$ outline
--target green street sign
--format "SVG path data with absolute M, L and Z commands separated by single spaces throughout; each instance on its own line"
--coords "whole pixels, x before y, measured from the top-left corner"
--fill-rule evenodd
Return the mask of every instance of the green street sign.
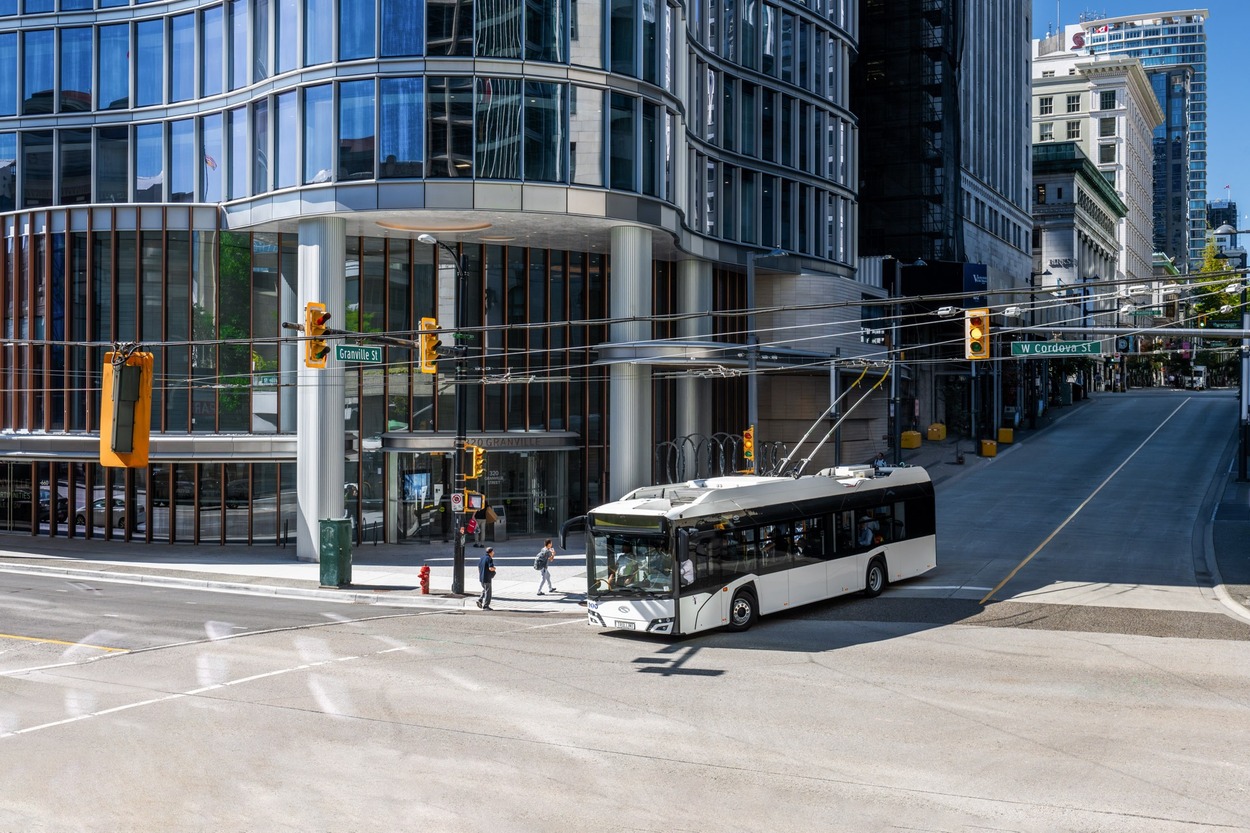
M 382 348 L 379 346 L 335 344 L 335 358 L 339 361 L 344 361 L 368 363 L 380 363 L 382 359 Z
M 1024 341 L 1011 343 L 1011 356 L 1036 357 L 1075 356 L 1100 356 L 1102 352 L 1102 341 Z

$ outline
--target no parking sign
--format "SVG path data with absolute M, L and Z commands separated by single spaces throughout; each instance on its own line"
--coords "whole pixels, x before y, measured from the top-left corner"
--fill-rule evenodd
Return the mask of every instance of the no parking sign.
M 450 495 L 451 507 L 453 512 L 458 513 L 463 512 L 464 506 L 464 496 L 463 492 L 454 492 Z

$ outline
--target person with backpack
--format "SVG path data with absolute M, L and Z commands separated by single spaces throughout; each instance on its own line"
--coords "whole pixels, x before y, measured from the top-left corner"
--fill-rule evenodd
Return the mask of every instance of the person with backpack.
M 538 595 L 544 595 L 543 589 L 544 584 L 548 587 L 548 591 L 554 593 L 556 589 L 553 584 L 550 576 L 549 567 L 555 556 L 552 539 L 546 539 L 543 547 L 536 556 L 533 568 L 541 573 L 538 589 Z
M 479 572 L 479 578 L 482 588 L 481 594 L 476 601 L 477 606 L 484 610 L 492 610 L 490 605 L 492 598 L 492 584 L 496 571 L 494 560 L 494 547 L 487 547 L 484 554 L 479 560 L 478 566 Z

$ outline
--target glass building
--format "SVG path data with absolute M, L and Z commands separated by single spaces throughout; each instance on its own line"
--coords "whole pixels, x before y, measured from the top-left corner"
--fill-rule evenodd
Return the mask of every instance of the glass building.
M 1138 58 L 1150 77 L 1158 101 L 1165 114 L 1165 123 L 1155 128 L 1155 248 L 1183 262 L 1187 261 L 1196 268 L 1202 263 L 1207 231 L 1207 49 L 1205 26 L 1209 13 L 1205 8 L 1114 17 L 1091 15 L 1064 31 L 1071 50 L 1092 54 L 1107 54 Z M 1184 246 L 1177 248 L 1178 238 Z
M 856 276 L 856 129 L 846 99 L 859 22 L 854 0 L 666 4 L 652 0 L 226 0 L 199 3 L 116 0 L 0 0 L 0 303 L 6 340 L 0 355 L 0 528 L 38 534 L 220 543 L 297 541 L 305 557 L 319 518 L 349 514 L 362 537 L 395 542 L 445 536 L 457 394 L 468 412 L 468 440 L 487 448 L 487 476 L 476 484 L 515 534 L 552 532 L 564 519 L 661 476 L 654 447 L 673 438 L 742 431 L 748 382 L 740 374 L 749 300 L 770 310 L 751 325 L 770 349 L 760 382 L 762 434 L 795 438 L 827 405 L 833 356 L 867 350 L 856 322 L 865 293 Z M 152 455 L 146 470 L 98 465 L 101 367 L 111 345 L 136 342 L 155 355 Z M 336 329 L 391 337 L 377 366 L 332 360 L 325 371 L 304 366 L 302 345 L 283 324 L 299 322 L 307 301 L 326 302 Z M 450 358 L 428 375 L 408 347 L 422 318 L 435 318 L 445 343 L 462 331 L 467 382 L 456 385 Z M 797 301 L 831 300 L 826 309 L 793 309 Z M 798 393 L 774 407 L 774 384 Z

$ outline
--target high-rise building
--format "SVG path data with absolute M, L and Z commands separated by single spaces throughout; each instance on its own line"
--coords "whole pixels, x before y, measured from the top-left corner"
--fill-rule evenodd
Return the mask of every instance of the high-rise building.
M 867 256 L 891 256 L 899 262 L 901 294 L 970 293 L 967 303 L 1029 285 L 1030 241 L 1029 26 L 1030 4 L 1021 0 L 867 0 L 862 5 L 861 47 L 851 101 L 859 120 L 861 139 L 860 183 L 861 253 Z M 920 428 L 932 421 L 952 422 L 952 429 L 970 430 L 962 415 L 979 408 L 981 428 L 998 422 L 1001 384 L 997 375 L 966 385 L 969 369 L 955 338 L 941 338 L 933 327 L 901 334 L 913 355 L 922 355 L 904 389 L 902 410 L 920 416 Z M 993 300 L 1014 304 L 1019 298 L 1003 293 Z
M 1155 248 L 1180 262 L 1200 265 L 1206 243 L 1207 165 L 1207 47 L 1205 29 L 1208 15 L 1206 8 L 1111 17 L 1083 16 L 1081 23 L 1065 26 L 1062 39 L 1057 36 L 1043 41 L 1043 51 L 1058 49 L 1087 55 L 1106 54 L 1139 58 L 1149 77 L 1166 120 L 1155 130 Z
M 657 445 L 680 438 L 689 461 L 699 440 L 741 433 L 758 406 L 757 460 L 827 413 L 833 358 L 882 351 L 861 339 L 860 302 L 883 293 L 857 281 L 858 136 L 847 92 L 859 25 L 856 2 L 607 2 L 603 0 L 0 0 L 0 310 L 7 342 L 0 352 L 0 487 L 8 497 L 0 526 L 73 537 L 117 534 L 157 540 L 274 542 L 290 533 L 306 557 L 319 519 L 349 514 L 387 541 L 447 535 L 451 454 L 463 412 L 469 440 L 488 449 L 483 490 L 514 533 L 551 533 L 568 517 L 633 488 L 691 470 L 662 466 Z M 151 466 L 121 471 L 97 464 L 103 353 L 114 343 L 139 344 L 156 355 Z M 383 366 L 360 365 L 331 354 L 324 370 L 308 367 L 289 323 L 301 322 L 306 302 L 325 302 L 333 329 L 413 338 L 421 318 L 435 318 L 445 346 L 464 358 L 469 383 L 455 383 L 451 354 L 426 375 L 415 351 L 386 344 Z M 124 494 L 124 511 L 91 512 L 95 499 Z
M 1207 209 L 1207 220 L 1211 229 L 1217 229 L 1224 225 L 1228 225 L 1235 229 L 1238 228 L 1238 211 L 1236 202 L 1228 199 L 1209 202 Z M 1237 247 L 1237 237 L 1234 233 L 1229 244 L 1233 247 Z

